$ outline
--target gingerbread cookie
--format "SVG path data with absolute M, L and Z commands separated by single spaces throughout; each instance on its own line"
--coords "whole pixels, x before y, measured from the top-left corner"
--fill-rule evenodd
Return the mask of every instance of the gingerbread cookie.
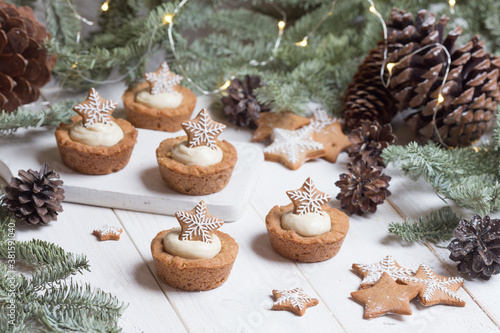
M 119 240 L 123 229 L 115 226 L 110 226 L 106 225 L 102 227 L 94 230 L 93 231 L 93 235 L 97 236 L 99 241 L 114 240 Z
M 176 218 L 177 218 L 182 230 L 180 236 L 180 240 L 199 241 L 210 243 L 212 242 L 212 236 L 213 232 L 223 225 L 224 222 L 210 214 L 204 201 L 200 201 L 194 209 L 190 211 L 179 211 L 175 213 Z
M 178 85 L 182 81 L 182 77 L 170 71 L 168 64 L 164 60 L 160 65 L 158 69 L 154 72 L 145 73 L 144 77 L 150 86 L 151 94 L 154 95 L 165 93 L 176 93 L 174 87 Z
M 102 98 L 99 94 L 95 89 L 96 88 L 91 88 L 89 92 L 86 100 L 81 103 L 74 106 L 73 110 L 81 116 L 83 125 L 86 128 L 93 125 L 97 123 L 108 124 L 111 122 L 111 114 L 116 107 L 117 103 L 113 101 Z
M 379 279 L 384 272 L 389 274 L 392 278 L 396 280 L 399 278 L 412 277 L 414 274 L 413 270 L 401 267 L 392 257 L 393 256 L 388 255 L 378 263 L 372 264 L 353 264 L 352 267 L 355 272 L 363 278 L 361 284 L 361 288 L 364 289 L 374 285 Z
M 420 289 L 418 286 L 403 285 L 397 284 L 391 276 L 384 271 L 376 284 L 368 289 L 364 289 L 352 292 L 351 295 L 354 299 L 364 305 L 364 318 L 367 319 L 375 318 L 385 314 L 390 313 L 405 315 L 411 315 L 412 311 L 409 302 L 416 297 Z
M 272 291 L 275 301 L 272 308 L 274 310 L 287 310 L 292 312 L 300 316 L 304 315 L 307 308 L 315 306 L 320 302 L 317 299 L 309 297 L 304 293 L 302 288 L 295 288 L 291 290 L 274 290 Z
M 274 129 L 273 136 L 273 143 L 264 149 L 264 153 L 266 161 L 273 161 L 282 163 L 288 168 L 294 170 L 298 169 L 304 163 L 309 160 L 324 156 L 325 152 L 323 144 L 319 143 L 314 140 L 314 133 L 312 127 L 307 127 L 292 131 L 278 128 Z
M 329 116 L 323 109 L 316 109 L 313 113 L 310 125 L 314 130 L 314 136 L 315 140 L 323 144 L 325 151 L 325 156 L 322 157 L 331 163 L 335 163 L 340 152 L 352 145 L 348 137 L 342 131 L 341 124 L 339 120 Z
M 258 142 L 270 139 L 273 133 L 273 129 L 277 128 L 281 128 L 289 130 L 295 130 L 306 125 L 310 123 L 309 119 L 295 114 L 290 111 L 284 111 L 280 112 L 266 112 L 260 113 L 259 118 L 255 121 L 257 125 L 257 128 L 252 138 L 252 142 Z
M 463 278 L 447 277 L 440 276 L 433 272 L 428 266 L 421 264 L 418 269 L 414 277 L 402 277 L 397 280 L 408 285 L 418 287 L 420 290 L 418 294 L 419 299 L 422 304 L 428 306 L 439 304 L 445 304 L 454 306 L 465 307 L 465 301 L 458 295 L 457 291 L 463 284 Z

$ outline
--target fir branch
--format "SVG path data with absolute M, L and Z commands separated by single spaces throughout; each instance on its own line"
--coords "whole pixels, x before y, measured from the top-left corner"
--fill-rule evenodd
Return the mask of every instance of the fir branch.
M 388 227 L 388 231 L 393 234 L 400 236 L 403 240 L 408 242 L 417 241 L 424 243 L 427 242 L 432 242 L 436 243 L 440 241 L 449 240 L 452 236 L 453 231 L 456 226 L 458 226 L 460 219 L 452 210 L 449 206 L 448 206 L 432 212 L 429 215 L 420 217 L 416 220 L 406 218 L 404 222 L 400 223 L 391 222 Z
M 0 114 L 0 134 L 2 134 L 13 132 L 20 128 L 38 127 L 45 126 L 56 126 L 63 122 L 68 122 L 71 116 L 75 115 L 71 107 L 76 103 L 73 101 L 65 101 L 63 102 L 56 103 L 45 109 L 38 111 L 34 111 L 25 107 L 19 107 L 16 111 L 8 113 L 2 110 Z

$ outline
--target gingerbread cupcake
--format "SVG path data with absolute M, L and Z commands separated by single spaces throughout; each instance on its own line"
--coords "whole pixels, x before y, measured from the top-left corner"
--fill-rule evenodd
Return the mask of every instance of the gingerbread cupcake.
M 303 262 L 317 262 L 329 259 L 338 253 L 349 228 L 348 217 L 342 212 L 326 205 L 332 197 L 316 189 L 311 179 L 309 177 L 300 189 L 293 191 L 288 191 L 287 194 L 293 202 L 286 206 L 274 206 L 266 217 L 266 225 L 271 244 L 277 253 L 286 258 Z
M 134 126 L 125 120 L 112 118 L 111 114 L 116 106 L 116 102 L 103 99 L 94 88 L 91 88 L 86 100 L 73 108 L 79 115 L 72 118 L 70 124 L 60 124 L 55 131 L 55 136 L 62 160 L 67 166 L 76 171 L 85 174 L 100 175 L 107 174 L 121 170 L 127 165 L 136 142 L 138 133 Z
M 171 72 L 166 62 L 163 62 L 156 72 L 145 73 L 146 82 L 141 83 L 133 88 L 129 88 L 122 97 L 128 120 L 136 127 L 162 131 L 173 132 L 180 130 L 182 122 L 189 120 L 196 104 L 196 95 L 187 88 L 177 85 L 181 82 L 182 77 Z
M 231 236 L 217 230 L 222 225 L 224 221 L 210 215 L 205 204 L 202 200 L 192 211 L 178 211 L 175 215 L 181 227 L 162 231 L 158 233 L 151 243 L 151 250 L 158 276 L 164 282 L 175 288 L 192 291 L 203 291 L 213 289 L 223 284 L 228 278 L 237 255 L 239 246 Z
M 205 195 L 221 191 L 229 181 L 237 160 L 237 151 L 228 141 L 221 141 L 216 138 L 227 126 L 213 121 L 206 110 L 202 109 L 195 119 L 181 124 L 188 136 L 165 139 L 156 150 L 156 154 L 160 172 L 162 178 L 171 188 L 180 193 L 192 195 Z

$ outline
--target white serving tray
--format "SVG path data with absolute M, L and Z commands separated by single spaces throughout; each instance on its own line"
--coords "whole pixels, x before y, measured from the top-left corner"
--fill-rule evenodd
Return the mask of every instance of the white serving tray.
M 57 146 L 53 129 L 32 129 L 30 130 L 20 130 L 11 135 L 0 137 L 0 176 L 8 181 L 13 176 L 17 176 L 18 170 L 37 169 L 46 161 L 60 175 L 64 183 L 65 201 L 97 206 L 171 215 L 180 210 L 191 210 L 199 201 L 204 200 L 210 212 L 225 221 L 234 221 L 239 219 L 247 205 L 260 167 L 264 159 L 260 148 L 250 143 L 231 141 L 238 153 L 238 160 L 229 183 L 223 190 L 215 194 L 200 196 L 191 196 L 174 192 L 161 178 L 157 165 L 155 151 L 161 141 L 167 138 L 185 135 L 182 131 L 171 133 L 140 129 L 137 142 L 128 165 L 123 169 L 113 174 L 96 176 L 80 174 L 63 165 Z M 223 133 L 220 139 L 225 139 Z

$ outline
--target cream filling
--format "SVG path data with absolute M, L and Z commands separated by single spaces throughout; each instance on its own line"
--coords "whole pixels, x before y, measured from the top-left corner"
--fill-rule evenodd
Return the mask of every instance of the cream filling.
M 74 141 L 87 145 L 92 146 L 99 146 L 110 147 L 115 145 L 123 139 L 124 135 L 123 130 L 115 122 L 111 122 L 108 124 L 96 123 L 88 127 L 84 127 L 82 122 L 80 121 L 72 127 L 69 131 L 70 138 Z
M 170 108 L 175 108 L 182 104 L 183 96 L 181 93 L 173 92 L 174 93 L 167 92 L 154 95 L 150 93 L 150 92 L 146 90 L 141 90 L 136 96 L 136 100 L 137 102 L 147 106 L 159 109 Z
M 211 243 L 200 241 L 180 240 L 179 237 L 181 232 L 181 228 L 175 228 L 168 232 L 164 237 L 163 243 L 165 251 L 172 255 L 181 257 L 187 259 L 205 259 L 214 258 L 221 250 L 221 242 L 217 235 L 213 234 Z
M 288 230 L 293 230 L 298 234 L 306 237 L 311 236 L 315 236 L 323 234 L 331 230 L 331 220 L 329 215 L 325 212 L 321 213 L 305 213 L 301 215 L 293 214 L 293 211 L 289 211 L 282 215 L 281 220 L 281 225 L 283 229 Z
M 214 150 L 206 146 L 199 146 L 191 148 L 187 147 L 187 141 L 183 141 L 173 147 L 171 154 L 172 158 L 178 162 L 182 163 L 186 165 L 190 165 L 209 166 L 218 163 L 223 159 L 223 153 L 219 146 Z

